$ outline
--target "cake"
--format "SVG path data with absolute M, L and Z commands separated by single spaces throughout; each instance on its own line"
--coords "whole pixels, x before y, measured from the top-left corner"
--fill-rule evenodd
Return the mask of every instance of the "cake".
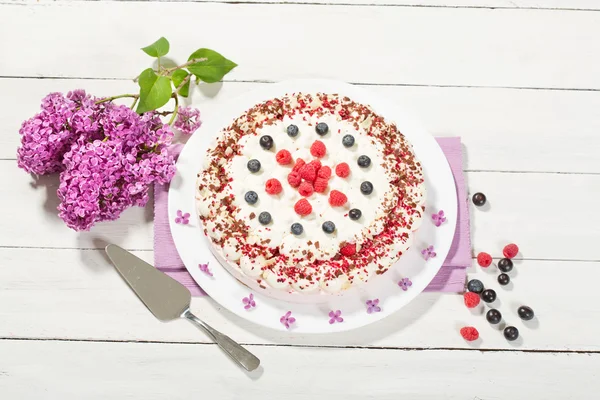
M 423 172 L 410 144 L 395 125 L 374 112 L 372 108 L 336 94 L 314 93 L 293 93 L 258 104 L 246 111 L 220 132 L 206 154 L 203 169 L 198 173 L 196 200 L 198 215 L 217 259 L 241 282 L 256 290 L 264 289 L 268 294 L 289 299 L 321 299 L 344 291 L 386 272 L 409 248 L 424 213 L 425 191 Z

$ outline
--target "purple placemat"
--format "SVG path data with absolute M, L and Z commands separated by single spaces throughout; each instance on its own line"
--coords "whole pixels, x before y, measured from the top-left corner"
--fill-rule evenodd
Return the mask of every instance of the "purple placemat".
M 467 207 L 467 194 L 462 167 L 462 151 L 461 142 L 459 137 L 436 139 L 447 158 L 454 176 L 457 188 L 458 202 L 458 219 L 454 239 L 449 253 L 441 269 L 428 286 L 425 291 L 454 292 L 460 292 L 464 291 L 466 276 L 466 268 L 471 265 L 470 225 L 469 214 Z M 186 269 L 178 254 L 170 232 L 168 217 L 168 185 L 156 185 L 154 189 L 154 265 L 159 269 L 183 284 L 190 290 L 193 296 L 202 296 L 206 294 L 196 283 Z M 174 145 L 171 150 L 174 154 L 178 155 L 184 145 Z

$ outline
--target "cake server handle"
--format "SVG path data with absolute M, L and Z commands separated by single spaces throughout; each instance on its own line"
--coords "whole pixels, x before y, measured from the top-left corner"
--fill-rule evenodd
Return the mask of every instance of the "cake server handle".
M 230 338 L 216 330 L 198 318 L 188 309 L 182 314 L 182 318 L 186 319 L 200 329 L 206 332 L 215 342 L 219 347 L 223 350 L 235 361 L 241 366 L 248 371 L 254 371 L 260 364 L 260 360 L 247 350 Z

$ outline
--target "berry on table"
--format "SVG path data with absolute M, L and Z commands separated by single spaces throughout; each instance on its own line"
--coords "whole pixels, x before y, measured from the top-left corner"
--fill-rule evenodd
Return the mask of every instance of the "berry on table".
M 483 284 L 480 280 L 476 279 L 473 279 L 468 282 L 467 287 L 468 291 L 480 294 L 481 293 L 482 293 L 484 289 L 484 285 Z
M 473 308 L 477 306 L 480 302 L 480 297 L 477 293 L 471 292 L 466 292 L 463 297 L 464 297 L 464 301 L 465 305 L 469 308 Z
M 337 190 L 332 190 L 330 193 L 329 200 L 329 204 L 334 207 L 336 207 L 343 206 L 347 201 L 347 196 L 343 193 Z
M 503 250 L 503 254 L 506 258 L 511 259 L 515 257 L 518 253 L 519 249 L 517 245 L 512 243 L 507 245 L 506 245 Z
M 373 192 L 373 185 L 372 183 L 368 181 L 365 181 L 361 183 L 360 188 L 362 194 L 369 195 Z
M 326 147 L 324 143 L 321 141 L 317 140 L 311 145 L 310 150 L 310 152 L 314 157 L 321 158 L 326 155 Z
M 503 286 L 508 285 L 510 281 L 510 277 L 507 274 L 503 273 L 499 275 L 497 279 L 499 284 Z
M 287 150 L 283 149 L 276 153 L 276 161 L 281 165 L 286 165 L 290 164 L 293 160 L 292 159 L 291 153 Z
M 273 178 L 266 180 L 265 187 L 265 189 L 267 193 L 274 195 L 281 193 L 282 189 L 282 185 L 281 184 L 277 179 Z
M 489 303 L 494 302 L 497 296 L 496 293 L 493 289 L 486 289 L 481 293 L 481 297 L 484 302 Z
M 506 258 L 502 258 L 504 259 L 499 260 L 498 265 L 498 269 L 499 269 L 503 272 L 510 272 L 513 268 L 513 263 L 510 259 Z
M 327 124 L 322 122 L 316 125 L 315 130 L 318 135 L 323 136 L 328 133 L 329 128 Z
M 517 339 L 519 335 L 519 332 L 517 328 L 512 326 L 509 326 L 505 328 L 503 333 L 505 338 L 509 341 L 513 341 Z
M 485 205 L 486 201 L 486 197 L 483 193 L 477 192 L 479 193 L 475 193 L 472 198 L 473 204 L 475 204 L 477 206 L 481 206 Z
M 335 228 L 335 224 L 331 221 L 325 221 L 322 225 L 322 227 L 323 231 L 330 234 L 334 232 L 336 227 Z
M 302 234 L 303 232 L 303 226 L 299 223 L 293 223 L 291 226 L 291 232 L 295 235 L 297 236 Z
M 517 311 L 518 311 L 518 314 L 521 319 L 526 321 L 530 320 L 534 318 L 534 313 L 533 309 L 527 306 L 520 306 Z
M 314 184 L 314 191 L 318 193 L 323 193 L 326 191 L 328 184 L 328 179 L 320 177 L 317 177 Z
M 299 131 L 299 130 L 298 126 L 292 124 L 287 127 L 287 135 L 291 137 L 295 137 L 298 135 Z
M 298 191 L 301 196 L 308 197 L 312 195 L 314 191 L 314 189 L 311 183 L 306 181 L 301 183 L 298 189 Z
M 472 327 L 464 327 L 460 329 L 460 333 L 463 338 L 468 341 L 473 341 L 478 339 L 479 337 L 479 333 L 476 328 Z
M 248 161 L 247 166 L 248 170 L 254 173 L 258 172 L 260 170 L 261 166 L 261 164 L 259 160 L 255 159 L 252 159 Z
M 255 204 L 258 200 L 258 196 L 256 192 L 252 191 L 247 191 L 244 197 L 246 202 L 249 204 Z
M 270 213 L 265 211 L 266 212 L 261 212 L 259 215 L 259 221 L 262 225 L 266 225 L 270 223 L 272 219 L 271 215 Z
M 355 137 L 349 134 L 348 134 L 344 136 L 343 136 L 342 140 L 343 146 L 348 148 L 353 146 L 355 142 Z
M 303 216 L 308 215 L 312 212 L 312 208 L 311 204 L 307 200 L 303 198 L 296 202 L 295 206 L 294 204 L 294 209 L 297 214 Z
M 486 318 L 489 323 L 493 324 L 497 324 L 501 321 L 502 317 L 501 313 L 498 310 L 494 309 L 490 309 L 486 314 Z
M 293 171 L 288 174 L 287 180 L 290 185 L 291 186 L 295 188 L 301 185 L 302 179 L 299 173 Z
M 344 162 L 338 164 L 335 169 L 336 175 L 342 178 L 344 178 L 350 175 L 350 169 L 348 164 Z
M 272 137 L 268 135 L 264 135 L 259 139 L 259 143 L 262 148 L 266 150 L 268 150 L 272 148 L 274 142 Z
M 356 209 L 351 209 L 349 212 L 349 216 L 351 220 L 357 220 L 361 218 L 362 214 L 362 212 L 358 209 L 354 208 Z
M 491 255 L 485 252 L 480 252 L 477 256 L 477 261 L 480 266 L 484 268 L 488 267 L 492 264 L 492 259 Z
M 321 178 L 328 179 L 331 177 L 332 171 L 330 167 L 328 166 L 323 166 L 318 170 L 317 175 L 317 176 Z
M 366 155 L 362 155 L 358 157 L 357 163 L 360 167 L 365 168 L 369 167 L 371 163 L 371 159 L 367 156 Z
M 354 243 L 348 243 L 340 249 L 340 253 L 343 255 L 348 257 L 354 255 L 356 252 L 356 244 Z

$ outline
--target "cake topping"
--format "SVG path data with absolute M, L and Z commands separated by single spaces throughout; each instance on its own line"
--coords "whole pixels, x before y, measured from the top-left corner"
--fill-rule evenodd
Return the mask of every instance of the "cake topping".
M 331 177 L 332 172 L 330 167 L 328 166 L 323 166 L 318 170 L 317 175 L 317 176 L 321 178 L 328 179 Z
M 310 182 L 314 182 L 316 178 L 316 170 L 314 166 L 310 164 L 305 164 L 307 165 L 302 166 L 299 171 L 301 178 Z
M 252 191 L 248 191 L 245 195 L 245 201 L 249 204 L 255 204 L 258 200 L 258 196 L 256 192 Z
M 340 253 L 345 256 L 348 257 L 349 257 L 355 254 L 356 252 L 356 244 L 354 243 L 347 243 L 340 249 Z
M 265 211 L 266 212 L 261 212 L 259 215 L 259 222 L 263 225 L 267 225 L 271 222 L 272 218 L 270 213 Z
M 321 141 L 317 140 L 311 145 L 310 150 L 310 152 L 314 157 L 321 158 L 326 155 L 326 147 L 324 143 Z
M 270 150 L 274 143 L 274 142 L 272 137 L 268 135 L 265 135 L 260 138 L 259 143 L 262 148 L 266 150 Z
M 348 164 L 344 162 L 342 162 L 336 166 L 336 175 L 342 178 L 345 178 L 349 176 L 350 174 L 350 169 Z
M 354 208 L 356 209 L 351 209 L 349 212 L 349 216 L 351 220 L 357 220 L 361 218 L 362 214 L 362 212 L 358 209 Z
M 295 223 L 291 225 L 291 232 L 295 235 L 297 236 L 302 234 L 303 232 L 303 226 L 299 223 Z
M 265 184 L 265 188 L 266 192 L 272 195 L 275 195 L 281 193 L 282 189 L 282 185 L 281 184 L 277 179 L 273 178 L 267 180 Z
M 342 142 L 343 146 L 348 148 L 353 146 L 355 142 L 355 139 L 353 135 L 347 134 L 342 138 Z
M 317 177 L 314 184 L 314 191 L 318 193 L 324 193 L 326 190 L 328 186 L 328 180 L 327 178 Z M 321 169 L 327 168 L 329 167 L 324 167 Z
M 248 161 L 247 166 L 248 170 L 254 173 L 258 172 L 260 170 L 261 166 L 261 164 L 259 160 L 255 159 L 252 159 Z
M 317 172 L 322 168 L 322 164 L 320 160 L 317 159 L 310 161 L 309 165 L 312 165 Z
M 368 181 L 365 181 L 361 183 L 360 189 L 363 194 L 368 195 L 372 193 L 373 191 L 373 185 L 372 183 Z
M 334 207 L 336 207 L 343 206 L 347 201 L 347 196 L 343 193 L 337 190 L 332 190 L 330 193 L 329 200 L 329 204 Z
M 314 189 L 311 183 L 306 181 L 301 183 L 298 189 L 299 194 L 305 197 L 308 197 L 312 195 L 314 191 Z
M 299 172 L 300 168 L 306 164 L 306 162 L 301 158 L 297 158 L 295 162 L 294 166 L 292 169 L 292 171 L 297 172 Z
M 364 155 L 360 155 L 357 161 L 357 163 L 360 167 L 365 168 L 369 167 L 371 164 L 371 160 L 368 156 Z
M 329 129 L 328 125 L 325 123 L 321 122 L 316 125 L 315 130 L 318 135 L 322 136 L 326 135 Z
M 290 186 L 295 187 L 293 188 L 299 187 L 302 181 L 302 179 L 299 173 L 294 171 L 293 171 L 289 173 L 287 179 Z
M 312 207 L 308 200 L 304 199 L 301 199 L 295 204 L 294 209 L 296 213 L 302 216 L 309 215 L 312 211 Z
M 290 164 L 293 160 L 292 159 L 291 153 L 289 151 L 284 149 L 285 150 L 280 150 L 276 155 L 276 161 L 281 165 L 286 165 Z
M 335 224 L 331 221 L 325 221 L 322 225 L 322 227 L 323 231 L 329 234 L 333 233 L 335 230 Z
M 299 130 L 298 126 L 292 124 L 287 127 L 287 135 L 291 137 L 295 137 L 298 135 L 299 131 Z

